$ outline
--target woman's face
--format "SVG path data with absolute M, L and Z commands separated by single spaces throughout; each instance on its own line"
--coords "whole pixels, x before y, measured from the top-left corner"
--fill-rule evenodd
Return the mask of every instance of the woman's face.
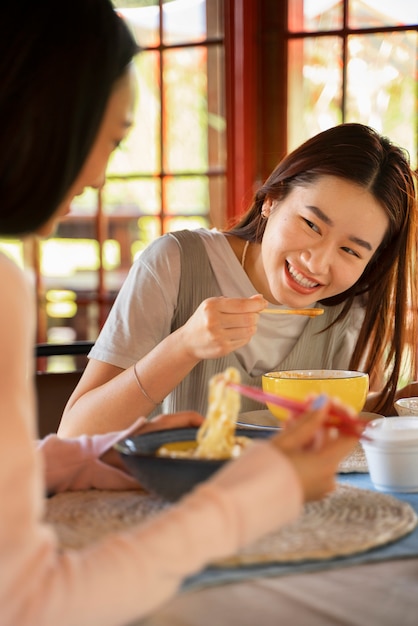
M 382 207 L 367 190 L 352 182 L 335 176 L 322 176 L 311 184 L 294 188 L 283 201 L 266 200 L 263 206 L 263 212 L 268 218 L 261 246 L 261 257 L 258 268 L 265 297 L 272 302 L 296 308 L 308 306 L 315 302 L 343 292 L 356 283 L 382 241 L 389 225 L 388 219 Z
M 69 213 L 71 203 L 75 196 L 82 194 L 86 187 L 100 188 L 104 184 L 106 170 L 109 158 L 112 153 L 126 136 L 133 123 L 136 84 L 134 75 L 133 67 L 129 67 L 125 74 L 117 82 L 108 102 L 103 119 L 93 146 L 79 174 L 64 200 L 60 205 L 52 218 L 37 231 L 37 235 L 44 237 L 50 235 L 54 230 L 58 220 Z

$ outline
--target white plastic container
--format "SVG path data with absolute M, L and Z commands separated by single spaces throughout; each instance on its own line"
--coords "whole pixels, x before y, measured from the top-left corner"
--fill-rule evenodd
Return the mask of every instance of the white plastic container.
M 418 416 L 406 416 L 384 417 L 371 421 L 367 426 L 364 433 L 369 439 L 362 439 L 361 441 L 367 460 L 371 480 L 377 490 L 388 492 L 418 492 Z

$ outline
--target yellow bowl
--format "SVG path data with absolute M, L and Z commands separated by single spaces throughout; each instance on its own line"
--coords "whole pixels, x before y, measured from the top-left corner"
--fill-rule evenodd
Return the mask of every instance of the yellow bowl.
M 262 387 L 264 391 L 297 400 L 304 400 L 310 395 L 324 393 L 331 397 L 335 397 L 359 413 L 364 406 L 369 388 L 369 378 L 367 373 L 357 371 L 337 370 L 287 370 L 267 373 L 262 376 Z M 267 406 L 272 414 L 279 419 L 286 419 L 289 415 L 288 411 L 267 402 Z

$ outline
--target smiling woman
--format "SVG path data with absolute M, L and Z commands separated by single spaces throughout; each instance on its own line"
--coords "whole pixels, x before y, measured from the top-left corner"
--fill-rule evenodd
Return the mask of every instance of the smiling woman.
M 407 312 L 416 309 L 415 271 L 417 254 L 417 217 L 415 179 L 405 152 L 370 128 L 360 124 L 343 124 L 313 137 L 283 159 L 256 194 L 252 206 L 235 227 L 223 232 L 204 229 L 171 233 L 152 243 L 134 264 L 92 352 L 85 372 L 66 408 L 59 432 L 67 436 L 127 426 L 139 413 L 193 409 L 205 414 L 207 410 L 206 390 L 209 378 L 231 366 L 238 369 L 243 384 L 260 385 L 263 372 L 293 369 L 322 369 L 363 370 L 369 374 L 372 392 L 364 409 L 390 413 L 404 363 L 409 367 L 406 378 L 412 378 L 414 359 L 406 359 L 408 347 L 415 344 L 417 320 Z M 321 308 L 325 312 L 318 317 L 258 315 L 267 308 Z M 158 365 L 150 350 L 156 348 L 166 360 L 168 352 L 162 353 L 162 339 L 170 339 L 171 350 L 164 377 L 150 374 Z M 138 396 L 130 373 L 135 364 L 147 395 Z M 253 400 L 243 399 L 243 411 L 264 408 Z M 174 355 L 181 367 L 168 367 Z M 162 403 L 157 408 L 148 398 Z

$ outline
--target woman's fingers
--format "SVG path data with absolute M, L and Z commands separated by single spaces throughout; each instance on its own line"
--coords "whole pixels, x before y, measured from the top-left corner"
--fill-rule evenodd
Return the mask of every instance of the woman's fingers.
M 272 439 L 272 443 L 288 457 L 298 475 L 306 501 L 318 499 L 324 496 L 335 488 L 335 477 L 340 463 L 352 450 L 358 441 L 358 436 L 346 435 L 336 428 L 331 428 L 325 424 L 329 418 L 329 411 L 333 403 L 324 396 L 318 396 L 311 403 L 305 414 L 290 421 L 282 433 L 278 434 Z
M 319 396 L 311 401 L 311 407 L 302 415 L 294 418 L 286 422 L 284 430 L 279 433 L 273 440 L 276 446 L 285 451 L 290 450 L 305 449 L 314 443 L 321 435 L 320 434 L 328 415 L 329 401 L 325 396 Z
M 265 301 L 262 296 L 257 295 L 250 298 L 233 298 L 217 297 L 209 298 L 202 302 L 191 317 L 180 330 L 183 342 L 194 357 L 199 359 L 218 358 L 227 354 L 246 344 L 255 333 L 257 329 L 258 315 L 265 306 Z
M 205 417 L 194 411 L 183 411 L 178 413 L 168 414 L 161 414 L 146 422 L 138 428 L 138 430 L 133 434 L 139 435 L 160 430 L 174 428 L 195 427 L 199 428 Z

